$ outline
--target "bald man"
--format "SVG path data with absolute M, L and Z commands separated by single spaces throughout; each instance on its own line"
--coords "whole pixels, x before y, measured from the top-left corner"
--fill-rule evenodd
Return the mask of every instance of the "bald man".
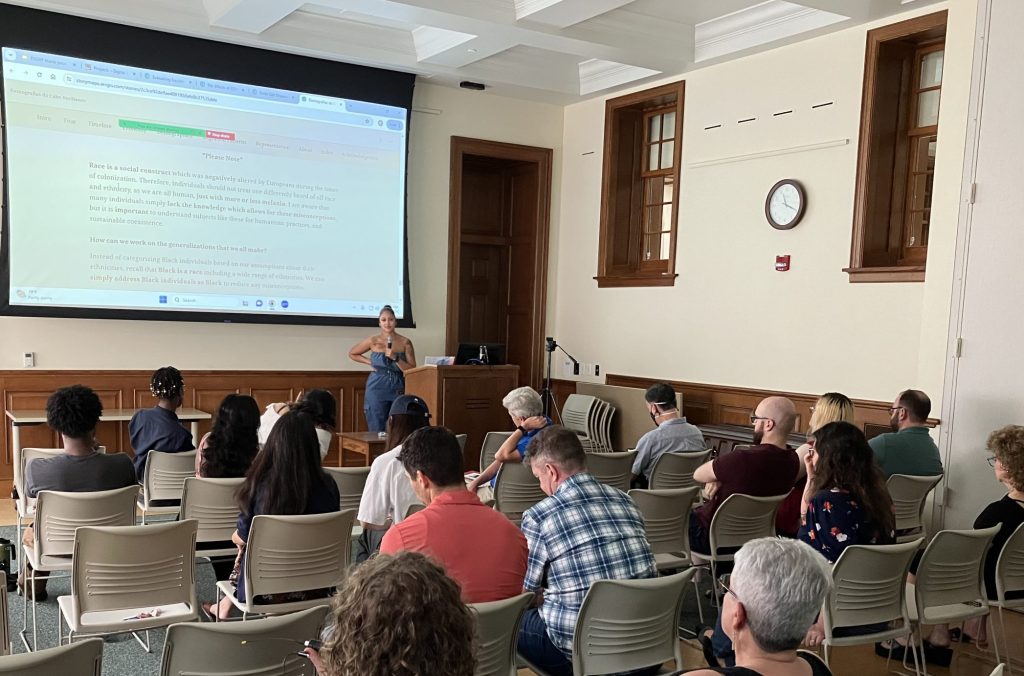
M 754 427 L 753 446 L 738 448 L 699 467 L 694 474 L 695 481 L 710 485 L 711 499 L 690 513 L 690 549 L 706 554 L 710 552 L 708 536 L 712 516 L 725 499 L 736 492 L 761 497 L 787 495 L 797 482 L 800 461 L 796 453 L 787 447 L 787 438 L 795 430 L 796 410 L 792 401 L 782 397 L 769 397 L 760 402 L 749 419 Z

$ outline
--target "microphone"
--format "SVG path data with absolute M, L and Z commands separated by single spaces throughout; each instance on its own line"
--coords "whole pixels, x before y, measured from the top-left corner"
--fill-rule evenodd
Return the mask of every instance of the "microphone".
M 391 349 L 392 347 L 393 341 L 393 337 L 389 335 L 386 342 L 387 349 Z

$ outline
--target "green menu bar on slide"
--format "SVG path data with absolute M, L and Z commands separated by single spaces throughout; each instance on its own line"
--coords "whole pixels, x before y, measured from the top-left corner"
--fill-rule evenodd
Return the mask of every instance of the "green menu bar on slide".
M 169 134 L 184 136 L 193 136 L 204 137 L 206 133 L 205 129 L 192 128 L 133 120 L 119 119 L 118 123 L 120 128 Z

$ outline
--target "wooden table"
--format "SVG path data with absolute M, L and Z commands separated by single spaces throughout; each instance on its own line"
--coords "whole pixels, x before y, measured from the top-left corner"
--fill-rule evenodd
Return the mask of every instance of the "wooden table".
M 338 466 L 346 466 L 345 457 L 346 451 L 363 457 L 355 466 L 369 466 L 375 458 L 385 452 L 385 446 L 386 438 L 375 432 L 342 432 L 338 434 L 340 441 L 340 446 Z

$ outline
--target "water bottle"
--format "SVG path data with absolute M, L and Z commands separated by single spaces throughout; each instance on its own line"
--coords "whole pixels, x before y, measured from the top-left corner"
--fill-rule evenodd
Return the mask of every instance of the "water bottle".
M 489 363 L 489 359 L 487 347 L 486 345 L 479 345 L 479 359 L 480 363 L 485 365 Z

